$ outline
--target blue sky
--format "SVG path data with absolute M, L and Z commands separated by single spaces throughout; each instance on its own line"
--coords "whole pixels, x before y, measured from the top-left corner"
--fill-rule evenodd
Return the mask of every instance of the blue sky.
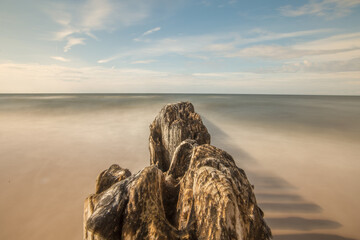
M 0 8 L 0 93 L 63 93 L 67 92 L 140 93 L 233 93 L 256 94 L 327 94 L 360 95 L 360 0 L 267 1 L 206 0 L 200 1 L 174 0 L 170 1 L 160 0 L 92 0 L 58 1 L 40 0 L 26 1 L 1 0 Z

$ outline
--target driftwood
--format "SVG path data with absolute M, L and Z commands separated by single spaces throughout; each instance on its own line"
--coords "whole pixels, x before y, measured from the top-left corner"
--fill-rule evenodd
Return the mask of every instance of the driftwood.
M 97 179 L 96 192 L 85 200 L 84 213 L 84 240 L 132 240 L 155 239 L 184 240 L 210 240 L 214 239 L 261 240 L 271 239 L 271 232 L 263 218 L 263 213 L 257 204 L 252 186 L 249 182 L 244 171 L 237 167 L 233 159 L 229 154 L 222 150 L 210 145 L 210 136 L 199 115 L 195 113 L 193 105 L 189 101 L 176 104 L 168 104 L 163 108 L 150 126 L 150 166 L 133 175 L 127 169 L 123 169 L 117 165 L 112 165 L 109 169 L 102 172 Z

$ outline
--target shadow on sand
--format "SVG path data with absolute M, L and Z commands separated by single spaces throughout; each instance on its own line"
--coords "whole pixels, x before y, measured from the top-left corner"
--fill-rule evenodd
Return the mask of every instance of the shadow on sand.
M 303 201 L 303 199 L 301 196 L 294 194 L 286 194 L 282 193 L 278 194 L 268 193 L 257 193 L 256 196 L 258 200 L 258 201 L 262 202 L 271 201 Z
M 292 185 L 284 179 L 275 174 L 265 171 L 258 165 L 257 160 L 244 150 L 239 147 L 231 141 L 231 137 L 214 124 L 208 120 L 203 118 L 204 122 L 213 138 L 217 142 L 211 143 L 231 154 L 240 168 L 249 164 L 257 167 L 252 171 L 245 169 L 250 182 L 255 186 L 256 197 L 260 206 L 265 213 L 265 218 L 270 227 L 273 231 L 282 230 L 304 231 L 304 234 L 295 234 L 277 235 L 274 236 L 274 240 L 356 240 L 333 234 L 307 233 L 305 232 L 320 229 L 333 229 L 340 228 L 342 225 L 338 222 L 326 219 L 317 219 L 297 217 L 296 213 L 307 214 L 320 213 L 323 209 L 315 203 L 308 202 L 301 196 L 295 193 L 296 187 Z M 266 218 L 266 212 L 279 214 L 282 217 Z
M 227 134 L 222 130 L 210 121 L 203 117 L 202 118 L 205 126 L 207 127 L 208 131 L 212 137 L 211 138 L 211 144 L 220 148 L 231 154 L 231 156 L 235 159 L 241 159 L 242 162 L 250 163 L 251 162 L 255 162 L 255 159 L 251 156 L 248 153 L 237 146 L 230 141 L 229 140 L 230 138 L 228 134 Z
M 308 231 L 316 229 L 333 229 L 341 227 L 341 224 L 337 222 L 329 220 L 317 219 L 309 219 L 298 217 L 288 217 L 284 218 L 268 218 L 266 219 L 267 223 L 273 227 L 273 228 L 285 230 L 295 230 Z
M 338 235 L 326 234 L 287 234 L 285 235 L 275 235 L 273 239 L 276 240 L 355 240 L 355 239 L 343 237 Z
M 318 205 L 311 203 L 259 203 L 260 207 L 265 211 L 272 212 L 291 213 L 314 213 L 321 212 L 322 208 Z

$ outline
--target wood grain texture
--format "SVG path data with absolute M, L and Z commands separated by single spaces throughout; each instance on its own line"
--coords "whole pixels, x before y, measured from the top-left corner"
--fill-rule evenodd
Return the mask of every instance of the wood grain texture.
M 162 109 L 150 126 L 149 148 L 150 152 L 150 166 L 133 175 L 126 169 L 113 165 L 98 176 L 95 194 L 91 195 L 86 199 L 84 207 L 84 240 L 134 240 L 153 239 L 186 240 L 266 240 L 272 238 L 270 230 L 263 218 L 263 213 L 257 204 L 253 189 L 243 170 L 237 167 L 231 155 L 220 149 L 210 145 L 210 136 L 199 115 L 195 113 L 193 105 L 187 101 L 175 104 L 168 104 Z

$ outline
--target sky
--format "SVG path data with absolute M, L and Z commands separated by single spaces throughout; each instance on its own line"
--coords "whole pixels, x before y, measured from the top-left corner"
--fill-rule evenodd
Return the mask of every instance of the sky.
M 249 1 L 227 0 L 58 0 L 0 0 L 0 93 L 192 93 L 293 94 L 360 95 L 360 0 L 255 0 Z

